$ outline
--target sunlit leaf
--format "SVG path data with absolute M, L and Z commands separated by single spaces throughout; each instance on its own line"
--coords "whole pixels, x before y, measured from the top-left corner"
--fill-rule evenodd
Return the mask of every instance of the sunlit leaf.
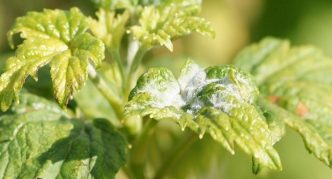
M 303 137 L 307 150 L 332 168 L 332 107 L 331 103 L 332 99 L 331 95 L 332 89 L 332 59 L 328 58 L 315 48 L 310 46 L 290 47 L 290 42 L 271 38 L 268 38 L 243 50 L 237 58 L 236 63 L 239 67 L 244 69 L 253 74 L 259 84 L 260 91 L 271 104 L 266 104 L 265 108 L 276 111 L 274 117 L 282 119 L 286 124 L 297 131 Z
M 101 9 L 97 12 L 98 20 L 99 21 L 90 19 L 90 24 L 91 22 L 90 28 L 93 34 L 104 42 L 105 45 L 111 48 L 119 48 L 122 37 L 125 32 L 125 26 L 129 17 L 129 15 L 128 11 L 125 12 L 116 16 L 114 12 L 113 11 L 109 11 L 102 9 Z
M 170 119 L 178 123 L 183 131 L 187 127 L 196 132 L 201 139 L 206 132 L 215 140 L 221 143 L 229 152 L 234 153 L 234 144 L 236 144 L 245 152 L 252 155 L 255 163 L 272 169 L 281 169 L 281 163 L 277 152 L 273 147 L 274 139 L 264 118 L 261 111 L 254 103 L 256 100 L 258 92 L 251 78 L 246 74 L 231 66 L 220 66 L 203 69 L 191 61 L 188 61 L 182 71 L 178 81 L 170 71 L 164 68 L 153 68 L 141 76 L 138 81 L 136 86 L 132 91 L 129 97 L 129 102 L 125 108 L 128 115 L 136 114 L 149 117 L 157 120 Z M 255 173 L 261 169 L 253 168 Z
M 143 48 L 150 48 L 159 45 L 164 46 L 171 51 L 173 50 L 172 38 L 173 39 L 190 34 L 194 32 L 197 32 L 203 35 L 210 36 L 214 37 L 214 32 L 209 22 L 202 18 L 198 16 L 200 10 L 200 6 L 194 3 L 185 3 L 188 1 L 181 1 L 177 3 L 162 3 L 161 5 L 157 6 L 152 5 L 144 7 L 140 13 L 139 21 L 139 25 L 132 26 L 129 32 L 133 35 L 134 39 L 138 40 Z
M 25 16 L 18 18 L 12 30 L 8 33 L 10 42 L 13 46 L 11 38 L 14 34 L 19 33 L 24 40 L 22 44 L 18 46 L 15 56 L 8 59 L 5 72 L 0 76 L 0 101 L 2 110 L 8 109 L 13 100 L 17 99 L 18 94 L 22 87 L 26 78 L 30 75 L 37 80 L 37 72 L 39 68 L 49 64 L 51 69 L 51 74 L 54 91 L 55 96 L 61 106 L 65 106 L 74 93 L 83 86 L 87 78 L 87 69 L 90 64 L 98 66 L 104 58 L 104 46 L 101 41 L 86 32 L 89 26 L 87 18 L 76 8 L 72 8 L 70 11 L 52 10 L 45 10 L 42 12 L 30 12 Z

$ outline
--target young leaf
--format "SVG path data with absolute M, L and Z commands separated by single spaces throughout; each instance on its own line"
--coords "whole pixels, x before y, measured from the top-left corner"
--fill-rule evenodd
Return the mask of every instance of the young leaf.
M 132 91 L 129 97 L 129 102 L 125 108 L 127 114 L 132 115 L 136 114 L 149 117 L 157 120 L 166 119 L 170 119 L 178 123 L 183 130 L 187 127 L 198 133 L 201 139 L 205 133 L 209 133 L 213 139 L 219 142 L 230 152 L 234 154 L 234 142 L 247 153 L 253 155 L 254 163 L 266 167 L 273 169 L 281 169 L 281 163 L 277 152 L 273 147 L 274 141 L 267 124 L 259 108 L 254 105 L 258 92 L 253 82 L 248 75 L 230 66 L 220 67 L 211 67 L 204 70 L 191 61 L 188 61 L 182 71 L 178 81 L 170 71 L 164 68 L 153 68 L 141 76 L 137 82 L 136 86 Z M 260 168 L 253 168 L 254 172 L 258 172 Z
M 197 32 L 203 35 L 211 36 L 213 37 L 215 35 L 210 23 L 203 18 L 197 16 L 200 11 L 200 6 L 196 4 L 184 3 L 188 1 L 179 1 L 183 3 L 163 3 L 158 6 L 147 6 L 143 8 L 140 14 L 139 20 L 139 24 L 131 27 L 129 32 L 133 35 L 134 39 L 138 40 L 143 48 L 150 48 L 159 45 L 165 46 L 167 48 L 171 51 L 173 50 L 173 46 L 171 40 L 183 36 L 188 35 L 194 32 Z
M 21 89 L 26 78 L 30 76 L 37 80 L 36 74 L 39 68 L 48 64 L 51 66 L 51 74 L 54 91 L 55 96 L 61 106 L 65 106 L 74 93 L 83 86 L 87 78 L 87 69 L 90 63 L 93 65 L 98 66 L 104 58 L 104 46 L 101 41 L 86 32 L 89 26 L 87 18 L 76 8 L 72 8 L 70 11 L 52 10 L 45 10 L 42 12 L 29 12 L 26 16 L 18 18 L 13 28 L 8 34 L 10 43 L 13 47 L 12 36 L 18 32 L 24 40 L 18 48 L 14 57 L 9 58 L 5 71 L 0 78 L 0 101 L 2 110 L 8 109 L 13 100 L 17 99 L 18 94 Z
M 97 12 L 98 20 L 98 21 L 91 19 L 90 22 L 91 23 L 90 28 L 93 34 L 104 42 L 104 44 L 110 48 L 119 48 L 122 37 L 125 32 L 125 26 L 129 17 L 129 13 L 130 12 L 126 11 L 122 14 L 116 16 L 114 12 L 102 9 L 101 9 Z
M 315 48 L 311 47 L 295 47 L 291 48 L 289 42 L 272 38 L 268 38 L 259 43 L 246 48 L 236 59 L 236 64 L 254 75 L 259 84 L 262 93 L 265 97 L 265 100 L 269 100 L 272 104 L 265 104 L 263 108 L 268 108 L 268 110 L 277 111 L 275 117 L 279 117 L 289 126 L 297 131 L 303 138 L 307 149 L 319 159 L 332 168 L 332 107 L 331 103 L 332 79 L 332 59 L 328 58 Z
M 5 115 L 0 117 L 0 129 L 1 133 L 0 140 L 0 177 L 3 178 L 96 178 L 113 178 L 116 173 L 126 160 L 126 150 L 127 146 L 123 137 L 112 127 L 110 123 L 102 119 L 96 119 L 91 122 L 86 122 L 76 119 L 68 119 L 61 114 L 47 108 L 39 107 L 32 105 L 29 111 L 17 114 Z M 30 96 L 25 97 L 28 104 L 32 104 L 36 103 L 35 98 L 40 102 L 37 103 L 41 104 L 43 100 Z M 50 106 L 50 104 L 44 104 L 44 106 Z

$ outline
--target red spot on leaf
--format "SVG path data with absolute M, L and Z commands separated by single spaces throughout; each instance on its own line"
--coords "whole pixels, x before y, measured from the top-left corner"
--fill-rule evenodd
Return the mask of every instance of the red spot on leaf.
M 309 110 L 307 106 L 301 102 L 300 101 L 296 108 L 296 111 L 295 111 L 297 115 L 301 116 L 302 117 L 306 116 L 309 112 Z
M 268 99 L 271 103 L 276 104 L 277 104 L 280 98 L 279 96 L 275 96 L 271 95 L 273 96 L 268 96 Z

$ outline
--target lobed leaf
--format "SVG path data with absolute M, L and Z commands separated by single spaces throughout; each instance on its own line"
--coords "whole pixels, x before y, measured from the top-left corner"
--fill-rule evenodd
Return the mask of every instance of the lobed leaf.
M 31 75 L 37 81 L 36 74 L 39 68 L 49 64 L 51 70 L 51 74 L 54 91 L 55 96 L 61 106 L 65 106 L 76 91 L 80 89 L 84 84 L 87 78 L 87 71 L 89 64 L 98 66 L 104 58 L 104 46 L 102 42 L 87 32 L 89 25 L 87 18 L 76 8 L 72 8 L 70 11 L 52 10 L 45 10 L 42 12 L 29 12 L 26 16 L 18 18 L 13 28 L 8 34 L 9 40 L 13 47 L 12 36 L 18 32 L 24 40 L 22 44 L 18 46 L 15 56 L 8 59 L 6 70 L 0 77 L 0 102 L 2 110 L 7 110 L 12 102 L 18 99 L 18 94 L 22 87 L 26 78 Z
M 23 100 L 26 104 L 25 109 L 30 109 L 17 113 L 0 116 L 0 178 L 7 178 L 87 178 L 114 178 L 116 173 L 126 160 L 126 140 L 114 128 L 108 121 L 101 119 L 95 119 L 89 123 L 78 119 L 70 119 L 54 109 L 60 110 L 56 105 L 49 102 L 44 103 L 44 100 L 31 95 L 22 95 Z
M 191 1 L 185 1 L 180 1 L 172 2 L 164 2 L 157 6 L 153 5 L 145 6 L 140 13 L 139 20 L 139 25 L 133 25 L 129 31 L 133 36 L 133 38 L 139 41 L 141 45 L 145 48 L 150 48 L 159 45 L 164 46 L 171 51 L 173 50 L 173 46 L 171 40 L 183 36 L 188 35 L 194 32 L 197 32 L 203 35 L 211 36 L 215 36 L 214 32 L 209 22 L 202 18 L 197 16 L 200 11 L 200 5 Z
M 198 133 L 201 139 L 206 132 L 214 139 L 219 142 L 229 151 L 234 154 L 234 144 L 237 144 L 242 150 L 248 154 L 253 155 L 253 161 L 257 167 L 252 169 L 256 174 L 263 166 L 273 169 L 281 169 L 281 163 L 277 152 L 273 147 L 276 138 L 272 135 L 263 115 L 259 108 L 254 104 L 257 98 L 258 92 L 253 82 L 248 75 L 231 66 L 225 66 L 211 67 L 204 70 L 200 67 L 189 60 L 184 67 L 178 80 L 173 75 L 170 71 L 164 68 L 152 68 L 140 77 L 135 88 L 131 92 L 128 103 L 125 107 L 125 112 L 129 115 L 135 115 L 146 116 L 158 120 L 169 119 L 174 121 L 179 124 L 182 130 L 187 127 Z
M 270 104 L 266 103 L 263 108 L 265 108 L 269 111 L 277 111 L 274 117 L 282 120 L 301 135 L 309 152 L 312 153 L 319 159 L 332 168 L 332 108 L 331 101 L 332 99 L 330 94 L 332 90 L 332 60 L 323 55 L 320 51 L 313 47 L 308 46 L 296 47 L 290 47 L 289 41 L 280 40 L 271 38 L 267 38 L 261 42 L 244 49 L 236 59 L 236 64 L 240 67 L 253 74 L 257 81 L 261 92 L 265 98 L 264 100 L 269 100 Z

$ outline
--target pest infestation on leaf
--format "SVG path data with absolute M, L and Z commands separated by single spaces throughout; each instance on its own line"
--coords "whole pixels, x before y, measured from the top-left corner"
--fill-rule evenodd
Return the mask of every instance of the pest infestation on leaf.
M 8 33 L 9 42 L 16 52 L 6 60 L 6 65 L 0 77 L 0 107 L 3 112 L 0 116 L 0 178 L 114 178 L 116 174 L 121 174 L 128 178 L 168 178 L 172 166 L 178 159 L 197 139 L 212 140 L 231 154 L 237 154 L 237 148 L 252 157 L 252 172 L 258 174 L 262 169 L 282 171 L 282 160 L 275 146 L 285 135 L 285 126 L 289 127 L 301 135 L 308 151 L 328 166 L 332 168 L 332 124 L 331 120 L 332 60 L 313 47 L 309 46 L 292 47 L 288 41 L 269 37 L 242 50 L 235 58 L 232 64 L 207 67 L 203 67 L 188 58 L 177 77 L 170 69 L 163 67 L 144 68 L 143 58 L 148 58 L 148 52 L 159 46 L 167 48 L 171 53 L 174 49 L 173 40 L 195 33 L 213 38 L 215 33 L 209 21 L 199 16 L 201 5 L 200 0 L 168 0 L 164 1 L 116 0 L 92 0 L 97 8 L 95 16 L 87 16 L 77 6 L 68 10 L 48 9 L 38 12 L 29 12 L 24 16 L 17 18 L 12 28 Z M 183 136 L 165 156 L 160 155 L 164 149 L 159 149 L 159 143 L 148 143 L 153 139 L 167 143 L 173 134 L 155 135 L 155 131 L 162 121 L 169 121 L 175 124 Z M 53 96 L 43 96 L 40 89 L 34 92 L 25 86 L 30 78 L 37 81 L 41 72 L 47 77 Z M 16 44 L 12 37 L 18 34 L 23 42 Z M 151 147 L 158 152 L 152 153 L 147 152 Z M 149 159 L 149 155 L 157 156 L 155 160 Z

